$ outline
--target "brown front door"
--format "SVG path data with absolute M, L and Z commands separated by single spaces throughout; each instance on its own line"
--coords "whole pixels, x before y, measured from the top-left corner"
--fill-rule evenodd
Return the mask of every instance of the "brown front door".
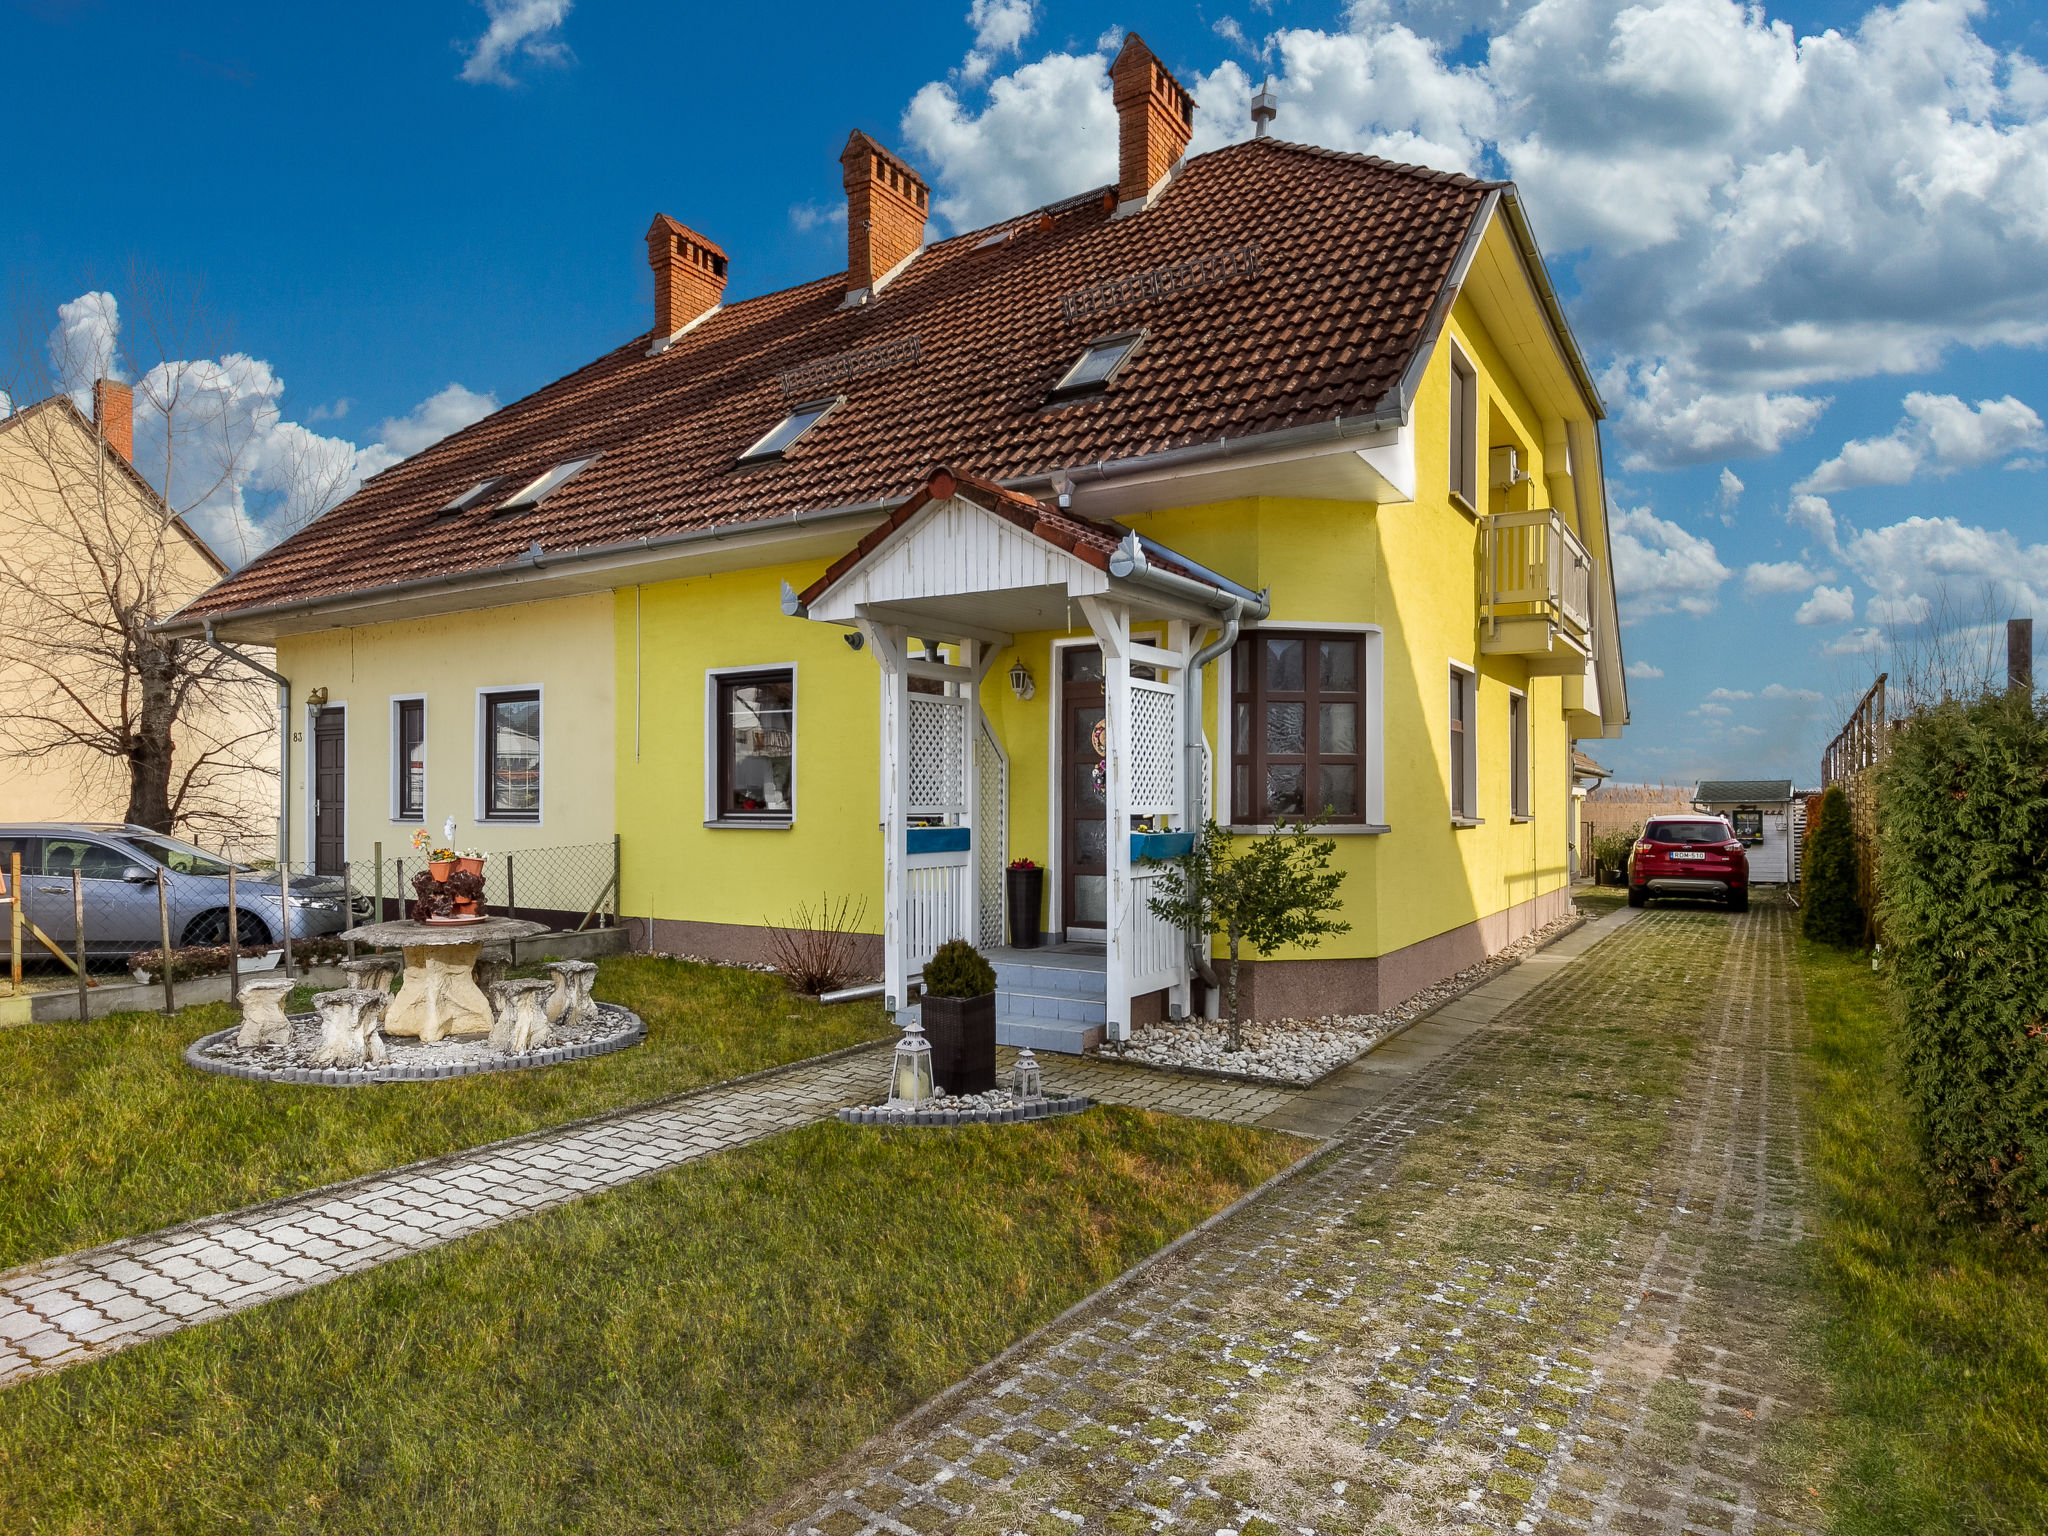
M 1106 930 L 1108 871 L 1105 808 L 1105 760 L 1106 724 L 1101 652 L 1090 646 L 1063 650 L 1061 775 L 1062 896 L 1061 920 L 1067 929 Z
M 345 711 L 337 708 L 321 709 L 315 715 L 313 756 L 314 792 L 314 856 L 316 873 L 341 874 L 345 860 L 346 744 Z

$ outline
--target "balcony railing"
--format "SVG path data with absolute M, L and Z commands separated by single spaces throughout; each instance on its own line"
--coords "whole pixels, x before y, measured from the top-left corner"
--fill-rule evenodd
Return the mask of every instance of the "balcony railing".
M 1482 617 L 1492 620 L 1545 618 L 1568 630 L 1575 639 L 1585 640 L 1592 628 L 1593 559 L 1556 508 L 1490 515 L 1483 520 L 1481 546 Z

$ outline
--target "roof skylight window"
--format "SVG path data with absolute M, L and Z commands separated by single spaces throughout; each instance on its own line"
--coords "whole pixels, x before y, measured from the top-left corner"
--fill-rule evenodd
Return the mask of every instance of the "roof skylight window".
M 597 454 L 555 465 L 499 506 L 499 511 L 520 510 L 536 506 L 596 460 Z
M 1144 339 L 1144 332 L 1139 331 L 1106 338 L 1089 344 L 1081 356 L 1054 387 L 1054 395 L 1068 395 L 1097 391 L 1106 388 Z
M 1008 225 L 990 234 L 980 241 L 972 248 L 977 251 L 997 247 L 1010 241 L 1018 231 L 1015 225 Z
M 739 456 L 742 463 L 779 459 L 844 400 L 844 396 L 814 401 L 795 408 L 779 423 Z
M 503 483 L 504 477 L 494 477 L 478 482 L 457 496 L 440 509 L 443 514 L 467 511 L 477 507 L 497 487 Z

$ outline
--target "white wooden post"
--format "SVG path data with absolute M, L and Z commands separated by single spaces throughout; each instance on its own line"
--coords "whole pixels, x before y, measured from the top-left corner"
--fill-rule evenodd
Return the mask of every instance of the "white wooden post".
M 1176 680 L 1181 692 L 1182 740 L 1202 730 L 1200 680 L 1186 663 L 1200 646 L 1203 628 L 1179 619 L 1168 624 L 1166 647 L 1182 657 Z M 1200 832 L 1199 790 L 1195 782 L 1196 765 L 1179 742 L 1174 743 L 1177 768 L 1175 830 Z M 1193 971 L 1183 954 L 1178 980 L 1169 988 L 1168 1017 L 1185 1018 L 1191 1009 Z
M 1108 875 L 1106 981 L 1107 1039 L 1115 1043 L 1129 1040 L 1131 1033 L 1131 903 L 1130 820 L 1128 798 L 1130 711 L 1129 688 L 1129 609 L 1100 597 L 1084 596 L 1078 599 L 1102 650 L 1106 732 L 1104 815 L 1106 824 Z
M 905 922 L 905 859 L 907 854 L 908 732 L 908 685 L 906 631 L 901 627 L 863 620 L 859 625 L 879 665 L 882 696 L 881 769 L 883 810 L 884 876 L 883 902 L 886 1005 L 892 1012 L 908 1005 Z
M 981 654 L 992 649 L 982 642 L 970 639 L 960 642 L 959 661 L 971 674 L 958 684 L 965 705 L 961 712 L 961 754 L 960 821 L 969 828 L 970 838 L 965 874 L 959 883 L 954 931 L 972 943 L 978 938 L 978 895 L 979 843 L 983 834 L 979 814 L 979 771 L 975 737 L 979 714 L 978 687 L 982 669 Z

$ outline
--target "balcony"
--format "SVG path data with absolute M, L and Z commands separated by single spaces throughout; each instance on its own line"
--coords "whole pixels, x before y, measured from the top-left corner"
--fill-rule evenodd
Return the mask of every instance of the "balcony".
M 1592 650 L 1593 559 L 1556 508 L 1494 514 L 1482 520 L 1480 550 L 1481 653 L 1520 656 L 1533 674 L 1582 674 Z

